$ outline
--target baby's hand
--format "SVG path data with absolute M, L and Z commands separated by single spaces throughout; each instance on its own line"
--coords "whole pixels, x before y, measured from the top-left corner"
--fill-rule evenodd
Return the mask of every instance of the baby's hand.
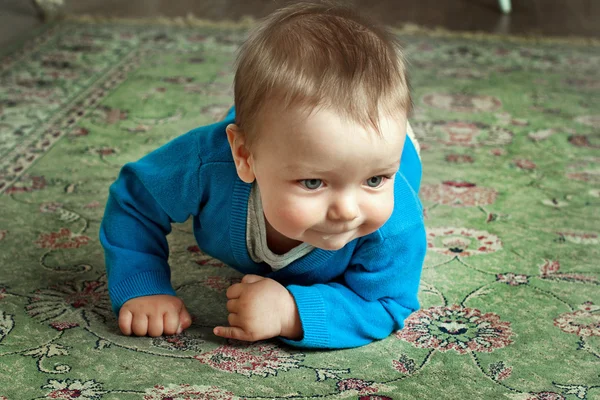
M 219 326 L 214 329 L 214 334 L 222 337 L 246 341 L 255 341 L 267 339 L 278 336 L 296 340 L 302 337 L 302 328 L 294 298 L 288 290 L 275 280 L 254 275 L 245 275 L 240 283 L 230 286 L 227 291 L 227 308 L 229 312 L 228 320 L 230 327 Z
M 148 336 L 157 337 L 163 335 L 171 335 L 180 333 L 191 325 L 191 317 L 186 308 L 182 300 L 174 296 L 168 295 L 153 295 L 134 298 L 127 301 L 121 308 L 119 314 L 119 327 L 124 335 Z

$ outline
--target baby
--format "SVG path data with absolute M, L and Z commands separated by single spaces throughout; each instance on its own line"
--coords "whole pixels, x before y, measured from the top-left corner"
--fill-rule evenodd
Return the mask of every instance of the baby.
M 228 326 L 215 326 L 214 335 L 251 342 L 276 337 L 288 344 L 308 348 L 345 348 L 365 345 L 403 327 L 403 321 L 419 307 L 417 294 L 426 245 L 421 203 L 417 196 L 421 178 L 421 165 L 414 141 L 407 137 L 407 118 L 412 105 L 400 46 L 389 32 L 342 6 L 304 3 L 288 6 L 273 13 L 254 30 L 239 51 L 235 79 L 235 106 L 222 122 L 192 130 L 133 163 L 126 164 L 111 189 L 99 235 L 105 251 L 109 293 L 123 335 L 154 336 L 178 334 L 191 325 L 190 314 L 171 286 L 167 239 L 172 223 L 193 219 L 194 235 L 201 250 L 245 274 L 241 282 L 227 289 Z

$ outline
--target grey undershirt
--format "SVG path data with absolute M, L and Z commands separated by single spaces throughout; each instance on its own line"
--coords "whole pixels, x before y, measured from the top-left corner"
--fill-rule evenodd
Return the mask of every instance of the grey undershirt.
M 268 247 L 265 221 L 260 192 L 256 182 L 253 182 L 249 198 L 247 218 L 246 240 L 248 252 L 252 260 L 257 263 L 265 262 L 275 271 L 283 268 L 312 251 L 315 247 L 306 243 L 302 243 L 284 254 L 280 255 L 273 253 Z

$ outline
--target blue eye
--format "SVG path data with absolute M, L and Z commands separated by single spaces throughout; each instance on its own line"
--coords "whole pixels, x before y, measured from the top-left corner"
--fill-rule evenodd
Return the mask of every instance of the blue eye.
M 372 188 L 376 188 L 380 186 L 383 182 L 384 178 L 383 176 L 373 176 L 366 181 L 368 186 Z
M 306 179 L 301 181 L 301 182 L 307 189 L 311 190 L 315 190 L 319 188 L 321 186 L 322 182 L 320 179 Z

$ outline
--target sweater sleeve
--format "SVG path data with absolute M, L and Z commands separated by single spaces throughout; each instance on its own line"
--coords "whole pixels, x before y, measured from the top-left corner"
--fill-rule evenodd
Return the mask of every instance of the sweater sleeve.
M 291 285 L 287 287 L 295 298 L 303 327 L 304 337 L 299 341 L 281 339 L 292 346 L 319 348 L 345 348 L 361 346 L 386 337 L 394 331 L 402 328 L 405 320 L 411 313 L 419 308 L 417 296 L 422 266 L 426 249 L 426 237 L 423 223 L 416 223 L 399 234 L 377 243 L 366 241 L 357 249 L 349 266 L 343 275 L 333 282 L 308 286 Z
M 184 222 L 191 215 L 197 215 L 200 201 L 199 184 L 199 174 L 200 162 L 197 142 L 193 131 L 175 139 L 136 162 L 127 164 L 122 169 L 118 178 L 111 186 L 107 203 L 99 234 L 101 243 L 104 248 L 109 293 L 114 311 L 117 315 L 122 305 L 129 299 L 142 296 L 160 294 L 175 294 L 170 282 L 170 269 L 168 263 L 169 250 L 166 237 L 171 231 L 171 222 Z

